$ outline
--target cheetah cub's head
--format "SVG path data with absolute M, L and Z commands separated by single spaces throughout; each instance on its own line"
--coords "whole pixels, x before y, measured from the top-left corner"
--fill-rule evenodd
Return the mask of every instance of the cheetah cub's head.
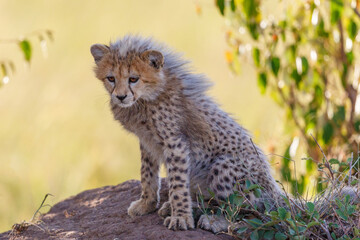
M 121 107 L 130 107 L 140 99 L 147 101 L 154 100 L 162 90 L 165 83 L 163 72 L 164 57 L 159 51 L 149 50 L 139 53 L 132 51 L 121 54 L 117 46 L 108 46 L 100 44 L 95 44 L 91 46 L 91 52 L 96 63 L 95 70 L 96 77 L 102 81 L 106 89 L 110 93 L 112 103 Z

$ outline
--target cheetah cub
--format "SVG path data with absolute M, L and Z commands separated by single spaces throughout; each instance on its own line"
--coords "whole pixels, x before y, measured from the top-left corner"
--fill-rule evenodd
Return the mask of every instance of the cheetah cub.
M 141 158 L 141 184 L 142 192 L 139 200 L 132 202 L 128 210 L 129 216 L 137 216 L 146 214 L 154 211 L 158 208 L 160 183 L 159 178 L 159 168 L 162 163 L 166 166 L 169 189 L 169 200 L 165 202 L 158 212 L 165 219 L 164 223 L 169 229 L 178 230 L 185 230 L 194 228 L 194 220 L 192 214 L 192 202 L 199 190 L 209 199 L 209 190 L 214 193 L 217 199 L 224 199 L 234 192 L 234 184 L 242 186 L 244 180 L 248 179 L 261 185 L 266 191 L 267 196 L 276 197 L 282 194 L 270 172 L 270 168 L 267 161 L 260 149 L 252 143 L 249 134 L 215 103 L 211 98 L 206 95 L 206 91 L 211 85 L 205 76 L 192 73 L 187 66 L 188 62 L 182 59 L 180 55 L 172 51 L 164 45 L 156 42 L 150 38 L 143 38 L 138 36 L 128 35 L 108 46 L 97 44 L 91 45 L 91 52 L 96 63 L 95 70 L 96 77 L 102 81 L 111 98 L 110 104 L 115 119 L 119 121 L 124 128 L 138 136 L 140 142 Z M 202 215 L 197 225 L 202 228 L 216 232 L 227 230 L 227 221 L 221 217 Z M 250 202 L 260 200 L 250 196 Z

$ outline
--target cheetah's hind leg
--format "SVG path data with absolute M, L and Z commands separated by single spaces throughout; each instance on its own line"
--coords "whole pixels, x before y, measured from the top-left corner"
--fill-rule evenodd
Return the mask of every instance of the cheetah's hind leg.
M 158 210 L 158 214 L 159 216 L 164 218 L 171 215 L 171 206 L 170 201 L 167 201 L 163 203 L 162 207 Z
M 224 216 L 220 215 L 221 216 L 213 215 L 208 215 L 204 214 L 202 215 L 201 215 L 199 220 L 198 221 L 197 226 L 205 230 L 211 231 L 214 233 L 224 232 L 228 232 L 228 226 L 230 225 L 228 221 L 226 220 Z
M 232 156 L 218 156 L 211 168 L 208 177 L 207 181 L 209 189 L 215 194 L 215 200 L 224 200 L 228 197 L 233 193 L 233 189 L 236 182 L 236 177 L 243 177 L 242 173 L 236 171 L 236 163 Z M 211 231 L 214 233 L 224 232 L 228 232 L 228 228 L 230 224 L 223 215 L 209 215 L 203 214 L 198 221 L 197 226 L 200 228 Z

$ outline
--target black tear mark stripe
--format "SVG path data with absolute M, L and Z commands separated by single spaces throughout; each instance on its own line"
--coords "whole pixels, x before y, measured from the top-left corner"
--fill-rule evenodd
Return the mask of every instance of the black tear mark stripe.
M 129 82 L 129 88 L 133 96 L 135 96 L 130 84 Z

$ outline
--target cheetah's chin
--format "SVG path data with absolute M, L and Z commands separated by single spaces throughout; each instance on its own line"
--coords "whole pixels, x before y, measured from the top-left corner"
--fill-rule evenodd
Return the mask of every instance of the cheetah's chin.
M 135 101 L 128 103 L 117 103 L 115 104 L 121 108 L 128 108 L 134 105 Z

